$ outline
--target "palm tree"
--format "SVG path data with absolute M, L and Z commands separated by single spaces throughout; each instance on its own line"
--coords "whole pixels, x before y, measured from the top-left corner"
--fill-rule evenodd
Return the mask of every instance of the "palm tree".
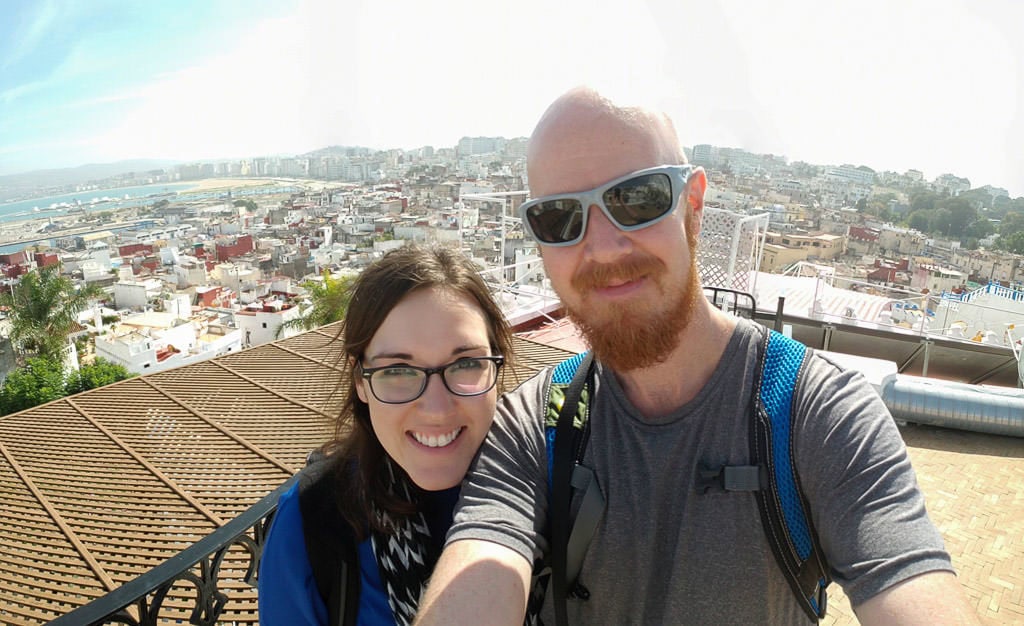
M 282 336 L 286 329 L 292 329 L 311 330 L 332 322 L 338 321 L 344 318 L 346 314 L 351 295 L 351 286 L 356 277 L 349 275 L 334 278 L 326 270 L 323 275 L 323 281 L 307 281 L 303 286 L 309 290 L 312 302 L 311 307 L 305 309 L 300 317 L 286 322 L 277 329 L 277 337 Z
M 74 330 L 78 313 L 87 308 L 90 301 L 103 295 L 103 291 L 96 285 L 89 285 L 79 289 L 70 278 L 60 275 L 58 266 L 48 266 L 24 275 L 11 292 L 0 295 L 0 304 L 10 307 L 11 330 L 10 338 L 23 354 L 29 353 L 61 362 L 68 335 Z

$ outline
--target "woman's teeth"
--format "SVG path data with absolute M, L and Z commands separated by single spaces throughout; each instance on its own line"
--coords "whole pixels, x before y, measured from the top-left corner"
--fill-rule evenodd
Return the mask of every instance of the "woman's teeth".
M 461 426 L 450 433 L 438 436 L 434 435 L 425 435 L 421 433 L 413 432 L 411 434 L 420 444 L 434 448 L 448 446 L 460 433 L 462 429 Z

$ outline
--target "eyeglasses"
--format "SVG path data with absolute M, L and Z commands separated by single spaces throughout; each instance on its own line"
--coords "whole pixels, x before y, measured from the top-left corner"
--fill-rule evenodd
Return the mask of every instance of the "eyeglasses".
M 380 402 L 390 404 L 401 404 L 414 401 L 424 393 L 431 375 L 440 374 L 444 385 L 448 391 L 457 396 L 466 397 L 481 395 L 493 388 L 496 383 L 498 371 L 505 361 L 503 356 L 486 356 L 480 357 L 462 358 L 451 363 L 434 368 L 426 368 L 404 364 L 370 368 L 361 368 L 360 376 L 368 381 L 371 392 Z
M 597 205 L 618 228 L 624 231 L 634 231 L 654 225 L 674 210 L 683 191 L 693 174 L 703 168 L 688 165 L 666 165 L 637 171 L 587 191 L 546 196 L 525 202 L 519 209 L 528 233 L 540 244 L 548 246 L 569 246 L 578 243 L 585 235 L 590 205 Z

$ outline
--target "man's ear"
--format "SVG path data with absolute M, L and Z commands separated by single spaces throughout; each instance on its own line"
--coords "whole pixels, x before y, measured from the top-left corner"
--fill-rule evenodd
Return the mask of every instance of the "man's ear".
M 703 169 L 698 167 L 691 173 L 687 187 L 686 194 L 688 217 L 688 228 L 694 229 L 694 236 L 699 234 L 702 219 L 704 204 L 704 197 L 707 186 L 707 180 L 706 175 Z
M 368 404 L 368 395 L 366 387 L 366 381 L 361 375 L 361 368 L 354 358 L 350 358 L 349 363 L 350 371 L 352 376 L 355 389 L 358 397 L 363 403 Z
M 688 182 L 687 191 L 687 199 L 688 207 L 693 210 L 702 211 L 704 206 L 704 197 L 707 186 L 707 179 L 703 168 L 697 167 L 691 174 Z

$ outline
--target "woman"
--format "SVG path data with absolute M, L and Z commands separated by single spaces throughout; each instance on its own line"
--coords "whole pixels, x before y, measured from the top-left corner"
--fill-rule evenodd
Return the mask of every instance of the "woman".
M 260 621 L 264 624 L 407 624 L 414 618 L 418 598 L 442 548 L 462 478 L 490 426 L 496 402 L 498 373 L 511 350 L 511 335 L 503 315 L 471 261 L 453 250 L 407 246 L 394 250 L 365 270 L 355 281 L 345 321 L 343 379 L 349 393 L 336 423 L 335 438 L 322 448 L 326 458 L 303 471 L 300 483 L 283 495 L 263 551 L 259 575 Z M 337 578 L 327 581 L 315 575 L 311 560 L 327 563 L 317 571 L 338 572 Z

